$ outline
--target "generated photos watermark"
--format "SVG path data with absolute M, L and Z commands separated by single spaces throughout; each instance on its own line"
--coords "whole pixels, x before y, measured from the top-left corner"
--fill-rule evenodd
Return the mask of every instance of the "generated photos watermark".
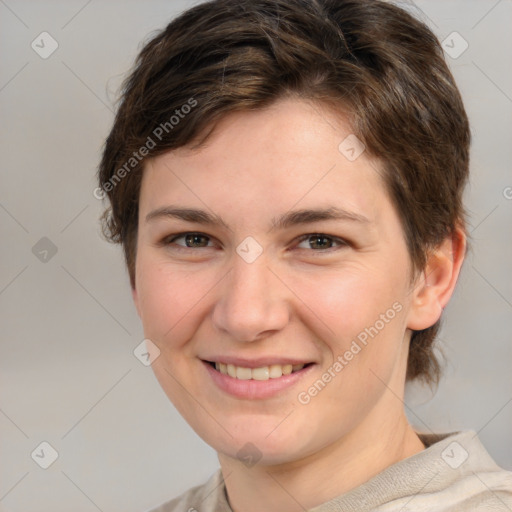
M 352 341 L 350 346 L 343 354 L 338 356 L 330 367 L 327 368 L 320 378 L 315 381 L 308 389 L 299 393 L 297 397 L 300 404 L 306 405 L 325 388 L 327 384 L 331 382 L 367 345 L 369 340 L 377 336 L 385 327 L 389 322 L 395 318 L 396 314 L 401 312 L 403 308 L 402 304 L 397 301 L 384 313 L 380 314 L 378 318 L 373 325 L 362 330 Z
M 101 200 L 105 198 L 106 194 L 112 191 L 132 170 L 136 168 L 143 159 L 149 155 L 150 151 L 154 149 L 162 140 L 166 134 L 170 133 L 199 103 L 192 96 L 188 101 L 179 108 L 175 110 L 174 114 L 166 121 L 159 124 L 147 138 L 145 142 L 138 150 L 133 152 L 131 157 L 122 165 L 102 187 L 98 187 L 94 189 L 93 194 L 96 199 Z

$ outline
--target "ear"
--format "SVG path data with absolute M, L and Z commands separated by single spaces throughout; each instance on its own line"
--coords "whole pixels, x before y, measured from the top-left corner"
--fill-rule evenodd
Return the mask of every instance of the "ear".
M 440 317 L 444 308 L 452 296 L 466 252 L 466 236 L 463 228 L 457 227 L 452 234 L 443 241 L 430 255 L 427 261 L 426 267 L 417 280 L 414 288 L 407 326 L 413 330 L 423 330 L 435 324 Z

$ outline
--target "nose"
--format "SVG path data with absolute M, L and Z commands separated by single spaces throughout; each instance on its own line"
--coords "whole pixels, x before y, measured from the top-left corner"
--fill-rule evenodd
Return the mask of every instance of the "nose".
M 248 263 L 235 254 L 232 269 L 223 280 L 218 290 L 218 297 L 213 312 L 213 320 L 215 327 L 236 341 L 245 342 L 257 341 L 284 328 L 289 321 L 290 313 L 290 303 L 288 294 L 292 294 L 270 268 L 267 259 L 262 255 L 254 262 Z

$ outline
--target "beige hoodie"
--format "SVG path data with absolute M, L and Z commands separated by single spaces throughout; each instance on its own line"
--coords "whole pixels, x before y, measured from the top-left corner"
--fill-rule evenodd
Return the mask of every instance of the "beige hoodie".
M 512 473 L 497 466 L 483 446 L 473 430 L 447 434 L 418 434 L 425 446 L 425 450 L 392 465 L 360 486 L 312 509 L 308 512 L 480 512 L 487 511 L 512 512 Z M 233 512 L 229 504 L 221 472 L 219 469 L 205 484 L 192 488 L 177 498 L 149 512 Z

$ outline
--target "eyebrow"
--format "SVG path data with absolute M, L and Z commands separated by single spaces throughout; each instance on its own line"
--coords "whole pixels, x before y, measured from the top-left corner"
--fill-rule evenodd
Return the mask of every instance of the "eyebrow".
M 329 207 L 318 209 L 303 209 L 291 211 L 271 220 L 271 226 L 269 231 L 282 230 L 293 226 L 329 220 L 340 220 L 364 223 L 370 223 L 369 219 L 363 215 L 337 207 L 329 206 Z M 219 216 L 200 209 L 167 206 L 156 209 L 150 212 L 146 217 L 145 221 L 149 222 L 156 219 L 165 218 L 173 218 L 189 222 L 213 226 L 222 226 L 229 230 L 230 229 L 226 222 Z

